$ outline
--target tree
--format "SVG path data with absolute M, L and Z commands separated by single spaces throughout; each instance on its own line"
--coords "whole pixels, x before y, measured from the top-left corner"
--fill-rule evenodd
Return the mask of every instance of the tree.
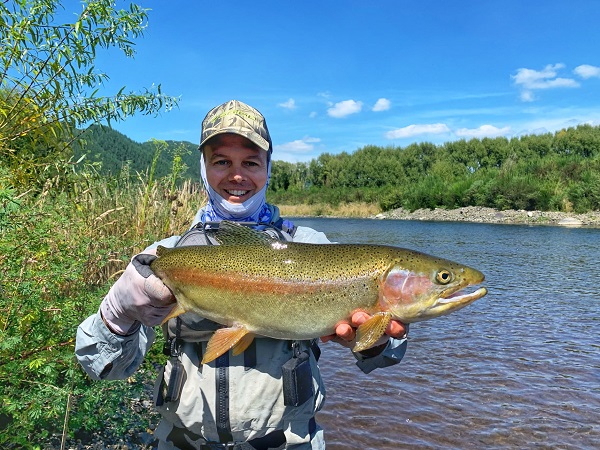
M 72 132 L 82 125 L 122 120 L 136 113 L 157 114 L 162 110 L 168 110 L 177 104 L 177 98 L 163 95 L 159 84 L 155 89 L 126 92 L 124 87 L 112 95 L 99 95 L 99 88 L 109 76 L 95 66 L 96 52 L 101 49 L 119 48 L 127 57 L 135 56 L 133 39 L 142 36 L 147 23 L 147 10 L 131 3 L 128 9 L 117 9 L 112 0 L 84 0 L 82 10 L 73 23 L 56 23 L 55 18 L 62 7 L 59 0 L 15 0 L 0 3 L 0 35 L 2 43 L 0 50 L 0 160 L 10 168 L 44 168 L 67 155 Z M 41 148 L 46 154 L 39 154 Z

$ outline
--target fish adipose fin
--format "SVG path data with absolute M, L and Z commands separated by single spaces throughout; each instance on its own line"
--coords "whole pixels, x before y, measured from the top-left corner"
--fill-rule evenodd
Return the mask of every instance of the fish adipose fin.
M 219 227 L 213 237 L 218 241 L 220 245 L 233 245 L 264 244 L 262 245 L 270 244 L 277 241 L 274 237 L 241 224 L 234 222 L 224 220 L 219 223 Z
M 234 355 L 238 355 L 248 348 L 254 338 L 254 334 L 248 332 L 248 330 L 243 326 L 236 326 L 238 327 L 222 328 L 217 330 L 209 341 L 201 363 L 205 364 L 210 362 L 232 349 Z
M 367 349 L 373 346 L 385 332 L 387 327 L 390 322 L 392 315 L 388 312 L 379 312 L 374 315 L 364 323 L 358 327 L 356 335 L 356 343 L 352 351 L 355 352 L 359 352 Z

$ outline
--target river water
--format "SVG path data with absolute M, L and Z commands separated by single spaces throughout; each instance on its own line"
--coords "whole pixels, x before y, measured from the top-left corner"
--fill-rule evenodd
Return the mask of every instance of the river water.
M 487 296 L 451 315 L 411 325 L 407 355 L 400 364 L 365 375 L 354 364 L 354 359 L 348 351 L 333 343 L 323 344 L 320 364 L 327 388 L 328 399 L 317 419 L 324 429 L 329 450 L 350 449 L 505 449 L 509 448 L 562 449 L 600 449 L 600 229 L 380 220 L 328 219 L 295 218 L 294 223 L 324 231 L 331 240 L 342 243 L 381 243 L 414 249 L 466 264 L 481 270 L 486 276 Z

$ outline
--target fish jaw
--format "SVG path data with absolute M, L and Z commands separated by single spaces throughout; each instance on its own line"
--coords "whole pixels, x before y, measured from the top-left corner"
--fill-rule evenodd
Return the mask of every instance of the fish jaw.
M 484 282 L 484 275 L 477 270 L 464 266 L 448 267 L 446 268 L 433 267 L 422 271 L 411 271 L 393 266 L 382 278 L 379 301 L 381 310 L 390 311 L 394 318 L 404 323 L 423 321 L 449 314 L 465 307 L 487 294 L 487 289 L 483 287 L 466 294 L 462 289 Z

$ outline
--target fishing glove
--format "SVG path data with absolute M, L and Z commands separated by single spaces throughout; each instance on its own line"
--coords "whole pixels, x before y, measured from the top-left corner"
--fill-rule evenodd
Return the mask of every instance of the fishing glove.
M 125 271 L 110 289 L 100 306 L 100 311 L 105 323 L 112 332 L 122 335 L 129 335 L 135 333 L 141 324 L 148 326 L 154 326 L 159 324 L 168 316 L 175 304 L 175 299 L 172 293 L 152 271 L 149 265 L 157 256 L 147 253 L 143 253 L 135 256 L 128 265 Z

